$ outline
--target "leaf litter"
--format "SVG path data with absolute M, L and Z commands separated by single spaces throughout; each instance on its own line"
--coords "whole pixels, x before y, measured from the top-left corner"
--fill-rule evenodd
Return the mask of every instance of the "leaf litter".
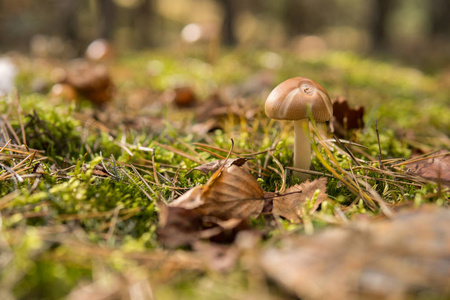
M 249 252 L 255 265 L 244 265 L 251 274 L 261 272 L 287 291 L 305 299 L 316 299 L 330 297 L 346 299 L 370 297 L 383 298 L 405 298 L 411 295 L 446 295 L 450 293 L 443 285 L 449 276 L 448 210 L 440 208 L 402 211 L 389 188 L 385 194 L 376 185 L 398 186 L 405 200 L 414 198 L 410 193 L 409 184 L 424 188 L 431 181 L 445 183 L 448 155 L 426 156 L 424 160 L 414 160 L 386 162 L 383 169 L 358 157 L 359 166 L 353 166 L 352 161 L 344 168 L 331 152 L 315 152 L 328 166 L 314 174 L 323 174 L 332 179 L 321 178 L 289 188 L 281 195 L 264 191 L 252 174 L 262 174 L 258 172 L 249 173 L 243 164 L 245 160 L 229 158 L 205 164 L 206 160 L 202 156 L 184 152 L 160 140 L 152 143 L 154 147 L 188 159 L 201 165 L 193 169 L 212 174 L 207 183 L 193 188 L 167 205 L 159 201 L 159 227 L 156 232 L 161 246 L 169 248 L 188 247 L 194 251 L 156 251 L 140 253 L 121 251 L 113 247 L 109 248 L 110 242 L 124 237 L 113 233 L 120 228 L 134 225 L 125 221 L 135 214 L 142 220 L 146 206 L 140 204 L 133 208 L 111 207 L 103 212 L 96 209 L 89 214 L 78 211 L 59 215 L 52 219 L 53 210 L 49 210 L 47 201 L 21 208 L 23 219 L 51 222 L 61 220 L 68 223 L 66 230 L 89 230 L 76 227 L 88 218 L 107 218 L 99 230 L 99 239 L 106 237 L 107 245 L 98 245 L 85 241 L 85 245 L 76 245 L 69 233 L 63 238 L 49 234 L 42 241 L 48 241 L 66 247 L 86 261 L 113 256 L 127 257 L 144 264 L 121 276 L 113 276 L 113 285 L 120 283 L 113 292 L 120 298 L 120 290 L 130 288 L 138 282 L 130 273 L 153 270 L 166 280 L 187 270 L 229 272 L 240 263 L 245 263 Z M 14 130 L 6 115 L 1 122 L 1 142 L 0 159 L 3 165 L 0 182 L 20 184 L 19 179 L 36 178 L 30 193 L 35 190 L 44 174 L 54 176 L 58 180 L 77 182 L 79 174 L 69 175 L 56 164 L 52 165 L 52 173 L 47 172 L 45 151 L 31 149 L 26 145 L 24 128 Z M 160 163 L 152 148 L 152 161 L 140 159 L 146 165 L 133 169 L 141 181 L 133 179 L 123 163 L 117 168 L 129 178 L 125 185 L 136 186 L 142 191 L 148 181 L 158 191 L 164 188 L 180 191 L 171 175 L 185 171 L 177 165 Z M 100 122 L 89 118 L 87 130 L 96 130 L 110 134 L 108 138 L 131 156 L 149 146 L 142 147 L 139 140 L 116 139 L 119 125 L 125 116 L 116 110 L 117 119 L 105 126 L 106 119 L 99 112 Z M 204 110 L 206 120 L 214 120 L 214 127 L 209 124 L 202 129 L 204 134 L 214 128 L 226 129 L 223 123 L 230 111 L 238 119 L 248 121 L 254 118 L 259 107 L 243 115 L 242 104 L 222 104 Z M 328 228 L 310 235 L 293 234 L 306 226 L 296 225 L 296 232 L 289 232 L 293 224 L 300 223 L 307 214 L 316 221 L 327 220 L 327 224 L 339 224 L 336 216 L 344 216 L 350 224 L 344 227 Z M 363 126 L 359 108 L 349 109 L 339 121 L 346 137 Z M 2 218 L 6 220 L 13 215 L 15 198 L 20 194 L 17 189 L 0 199 Z M 91 173 L 105 181 L 114 178 L 105 166 L 81 164 L 81 175 L 86 176 Z M 351 189 L 353 204 L 342 204 L 325 191 L 336 188 L 336 181 L 340 189 Z M 261 226 L 259 216 L 268 214 L 279 215 L 275 227 L 284 234 L 270 238 L 273 224 L 268 222 Z M 7 233 L 6 246 L 13 246 L 23 234 L 16 234 L 16 229 L 5 226 L 0 236 Z M 384 217 L 368 218 L 365 209 L 372 210 L 375 215 L 383 204 L 391 213 Z M 321 205 L 325 199 L 333 205 L 334 214 L 326 215 Z M 103 287 L 101 280 L 96 279 L 89 287 L 101 294 Z M 86 298 L 84 286 L 79 286 L 71 294 Z M 443 194 L 447 191 L 444 187 L 436 197 L 447 206 L 448 200 Z M 37 227 L 39 232 L 53 228 L 51 223 L 47 226 Z M 214 140 L 206 135 L 205 140 L 213 148 Z M 142 123 L 137 118 L 128 117 L 131 121 Z M 49 128 L 41 133 L 53 132 L 55 128 Z M 39 124 L 39 116 L 35 113 L 35 121 Z M 356 120 L 357 127 L 348 125 Z M 77 118 L 87 118 L 74 112 Z M 359 213 L 351 213 L 355 209 L 361 209 Z M 256 170 L 263 169 L 257 162 Z M 266 247 L 257 243 L 264 240 Z M 133 128 L 125 123 L 126 130 Z M 141 177 L 137 170 L 147 175 Z M 73 165 L 64 170 L 73 170 Z M 148 167 L 152 172 L 143 172 Z M 59 255 L 52 252 L 49 257 Z M 177 172 L 167 171 L 169 167 Z M 435 174 L 429 177 L 427 171 Z
M 408 161 L 401 163 L 409 169 L 406 170 L 410 173 L 420 176 L 424 178 L 438 183 L 441 182 L 445 187 L 450 187 L 450 152 L 446 151 L 440 151 L 435 153 L 430 157 L 426 157 L 422 159 L 416 159 L 412 158 L 408 163 Z
M 326 188 L 327 178 L 323 177 L 312 181 L 307 181 L 289 188 L 281 195 L 273 197 L 273 208 L 272 213 L 283 217 L 295 223 L 300 223 L 302 216 L 306 210 L 303 208 L 309 204 L 308 213 L 313 214 L 319 207 L 321 203 L 327 199 Z
M 262 251 L 260 262 L 266 274 L 288 290 L 302 299 L 408 299 L 413 296 L 419 296 L 440 299 L 439 297 L 449 294 L 450 262 L 449 258 L 450 244 L 450 210 L 433 207 L 424 207 L 418 210 L 414 209 L 401 212 L 390 220 L 374 221 L 361 220 L 344 227 L 327 229 L 311 236 L 295 236 L 281 241 L 280 246 L 270 246 Z

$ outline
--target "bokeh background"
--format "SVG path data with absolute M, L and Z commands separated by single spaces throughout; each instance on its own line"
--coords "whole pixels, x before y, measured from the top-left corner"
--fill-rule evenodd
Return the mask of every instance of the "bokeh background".
M 104 38 L 113 43 L 118 52 L 153 48 L 179 48 L 203 43 L 215 47 L 219 46 L 249 48 L 291 49 L 305 55 L 318 55 L 327 49 L 350 51 L 398 59 L 403 62 L 431 71 L 447 66 L 450 59 L 450 0 L 314 0 L 276 0 L 97 0 L 0 0 L 0 52 L 17 50 L 36 56 L 46 56 L 68 58 L 79 57 L 93 39 Z

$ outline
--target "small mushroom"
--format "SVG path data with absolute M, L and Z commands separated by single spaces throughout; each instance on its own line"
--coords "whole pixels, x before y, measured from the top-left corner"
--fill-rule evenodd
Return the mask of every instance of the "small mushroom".
M 265 104 L 265 112 L 268 117 L 273 119 L 294 121 L 294 168 L 305 169 L 309 169 L 311 161 L 311 150 L 310 141 L 305 132 L 304 127 L 308 126 L 309 121 L 308 110 L 310 109 L 313 119 L 318 122 L 326 122 L 332 117 L 333 111 L 332 103 L 328 94 L 322 86 L 315 82 L 307 78 L 301 77 L 296 77 L 287 80 L 278 85 L 269 95 Z M 302 180 L 305 180 L 309 177 L 303 173 L 295 172 L 293 174 Z

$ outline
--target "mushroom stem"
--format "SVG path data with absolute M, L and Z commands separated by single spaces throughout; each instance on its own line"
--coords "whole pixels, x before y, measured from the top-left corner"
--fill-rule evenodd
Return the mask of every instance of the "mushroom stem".
M 296 168 L 309 170 L 311 162 L 311 150 L 310 141 L 305 131 L 309 129 L 309 119 L 303 119 L 294 122 L 294 163 L 293 167 Z M 293 175 L 303 181 L 307 180 L 309 177 L 307 174 L 293 171 Z

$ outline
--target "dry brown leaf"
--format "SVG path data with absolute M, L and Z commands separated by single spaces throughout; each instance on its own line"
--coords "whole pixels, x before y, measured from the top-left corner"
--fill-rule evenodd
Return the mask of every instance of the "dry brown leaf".
M 166 247 L 173 248 L 185 245 L 188 245 L 198 240 L 200 232 L 202 229 L 202 217 L 194 211 L 178 207 L 172 207 L 159 204 L 160 212 L 159 226 L 156 233 L 161 244 Z
M 260 261 L 266 274 L 288 290 L 296 294 L 302 299 L 347 299 L 409 299 L 415 296 L 425 299 L 447 299 L 450 295 L 449 283 L 450 273 L 450 210 L 434 207 L 411 211 L 403 212 L 391 219 L 377 222 L 358 221 L 345 228 L 330 228 L 312 236 L 297 236 L 290 239 L 285 239 L 280 247 L 270 247 L 263 252 Z
M 437 182 L 441 181 L 443 185 L 450 187 L 450 152 L 445 151 L 441 151 L 432 156 L 440 155 L 442 156 L 431 158 L 424 160 L 410 163 L 406 165 L 410 172 L 414 174 L 418 175 L 426 179 Z
M 196 96 L 194 91 L 191 87 L 187 86 L 181 86 L 183 87 L 178 87 L 174 88 L 169 97 L 169 101 L 174 103 L 176 106 L 181 107 L 191 107 L 195 104 L 197 100 L 197 96 Z
M 342 97 L 339 97 L 333 101 L 333 116 L 331 120 L 330 125 L 334 129 L 332 130 L 339 138 L 346 138 L 350 130 L 363 128 L 364 126 L 363 118 L 364 112 L 364 107 L 358 106 L 354 108 L 350 108 L 346 99 Z
M 112 100 L 114 86 L 109 75 L 109 73 L 106 67 L 102 65 L 93 65 L 83 61 L 76 61 L 67 71 L 66 76 L 62 78 L 61 82 L 69 85 L 75 88 L 77 92 L 91 101 L 95 106 L 100 106 Z
M 207 174 L 210 172 L 214 173 L 215 172 L 223 165 L 225 165 L 225 167 L 228 167 L 232 165 L 242 166 L 248 159 L 244 158 L 233 158 L 235 159 L 219 160 L 218 160 L 205 164 L 196 167 L 192 170 L 197 170 L 205 174 Z
M 160 210 L 159 225 L 156 232 L 159 240 L 164 247 L 171 248 L 175 248 L 181 246 L 195 245 L 200 240 L 207 240 L 218 243 L 230 243 L 234 241 L 235 237 L 240 231 L 249 229 L 249 224 L 245 220 L 237 219 L 231 219 L 224 221 L 214 217 L 200 215 L 196 211 L 178 207 L 171 207 L 159 202 L 158 206 Z
M 229 167 L 225 167 L 223 171 L 215 181 L 208 185 L 203 194 L 204 202 L 197 210 L 206 215 L 211 215 L 223 219 L 228 219 L 233 218 L 244 219 L 259 215 L 264 205 L 263 192 L 254 177 L 246 170 L 235 165 Z
M 215 172 L 205 185 L 194 188 L 171 203 L 170 206 L 177 207 L 182 207 L 186 209 L 193 209 L 203 215 L 213 216 L 224 220 L 233 218 L 244 219 L 259 215 L 264 205 L 263 192 L 257 182 L 251 174 L 245 170 L 235 165 L 228 167 L 224 167 Z
M 309 180 L 298 185 L 293 186 L 287 189 L 284 194 L 273 199 L 273 214 L 281 216 L 295 223 L 300 223 L 302 214 L 301 207 L 314 197 L 315 192 L 320 189 L 320 191 L 312 207 L 308 210 L 310 214 L 316 211 L 322 202 L 327 199 L 326 189 L 327 177 L 322 177 L 310 182 Z
M 230 246 L 198 241 L 192 246 L 196 251 L 209 269 L 219 272 L 223 272 L 230 271 L 236 264 L 239 256 L 239 252 L 237 248 L 233 245 Z

